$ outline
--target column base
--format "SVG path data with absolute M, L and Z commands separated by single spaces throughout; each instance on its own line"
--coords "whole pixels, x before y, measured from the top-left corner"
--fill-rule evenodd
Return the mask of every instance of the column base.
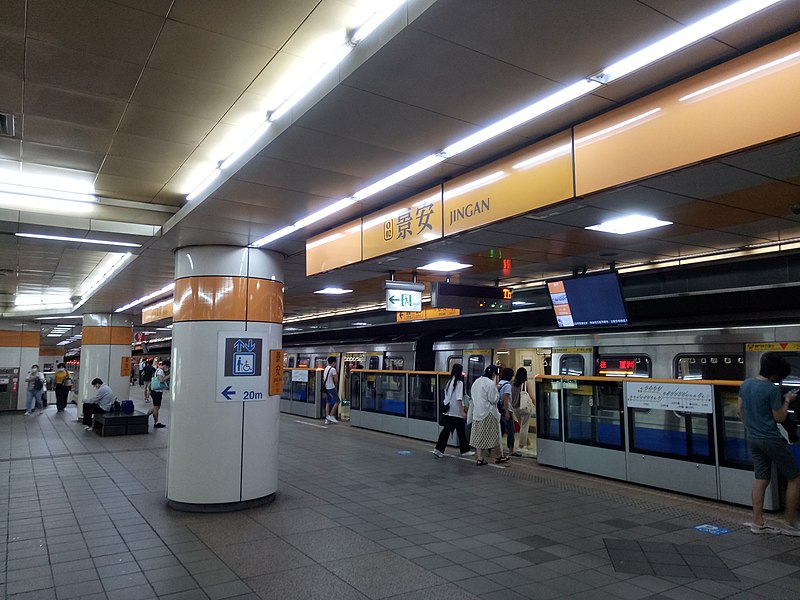
M 276 492 L 263 497 L 245 501 L 224 503 L 216 503 L 206 504 L 181 502 L 168 499 L 167 503 L 169 507 L 182 512 L 205 513 L 212 513 L 233 512 L 266 505 L 271 503 L 275 500 Z

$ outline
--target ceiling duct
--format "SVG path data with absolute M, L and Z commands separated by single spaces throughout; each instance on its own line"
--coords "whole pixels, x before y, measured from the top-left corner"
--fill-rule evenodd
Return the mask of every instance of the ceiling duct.
M 0 136 L 7 137 L 15 137 L 15 116 L 11 113 L 0 113 Z

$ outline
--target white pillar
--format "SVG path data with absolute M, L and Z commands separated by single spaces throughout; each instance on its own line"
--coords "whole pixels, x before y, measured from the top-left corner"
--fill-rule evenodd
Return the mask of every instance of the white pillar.
M 271 501 L 277 491 L 279 394 L 269 396 L 270 351 L 282 348 L 283 287 L 282 256 L 260 249 L 211 246 L 182 248 L 176 251 L 171 377 L 170 434 L 167 475 L 167 499 L 171 507 L 192 511 L 216 511 L 235 510 Z M 234 361 L 231 347 L 239 340 L 242 344 Z
M 96 391 L 91 384 L 92 379 L 99 378 L 111 388 L 115 396 L 120 402 L 129 399 L 130 389 L 130 371 L 131 349 L 133 323 L 129 315 L 115 314 L 98 314 L 90 313 L 84 315 L 81 342 L 81 357 L 78 386 L 78 417 L 81 418 L 83 401 L 94 397 Z

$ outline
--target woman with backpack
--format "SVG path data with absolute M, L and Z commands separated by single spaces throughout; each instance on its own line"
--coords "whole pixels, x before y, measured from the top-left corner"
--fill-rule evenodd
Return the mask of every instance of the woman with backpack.
M 448 439 L 453 431 L 457 433 L 461 456 L 474 456 L 475 452 L 469 450 L 469 443 L 466 436 L 465 421 L 467 412 L 463 404 L 464 391 L 463 374 L 463 365 L 456 363 L 452 368 L 450 377 L 445 387 L 443 400 L 444 408 L 448 410 L 443 417 L 443 427 L 433 452 L 435 456 L 442 458 L 446 449 Z

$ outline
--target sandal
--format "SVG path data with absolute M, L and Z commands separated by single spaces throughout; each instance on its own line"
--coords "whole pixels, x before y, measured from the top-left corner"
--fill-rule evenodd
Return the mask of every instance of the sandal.
M 509 461 L 511 459 L 507 456 L 504 456 L 497 458 L 495 461 L 496 464 L 500 463 L 504 463 Z
M 476 466 L 482 466 L 487 465 L 487 461 L 485 459 L 481 459 L 476 461 Z

